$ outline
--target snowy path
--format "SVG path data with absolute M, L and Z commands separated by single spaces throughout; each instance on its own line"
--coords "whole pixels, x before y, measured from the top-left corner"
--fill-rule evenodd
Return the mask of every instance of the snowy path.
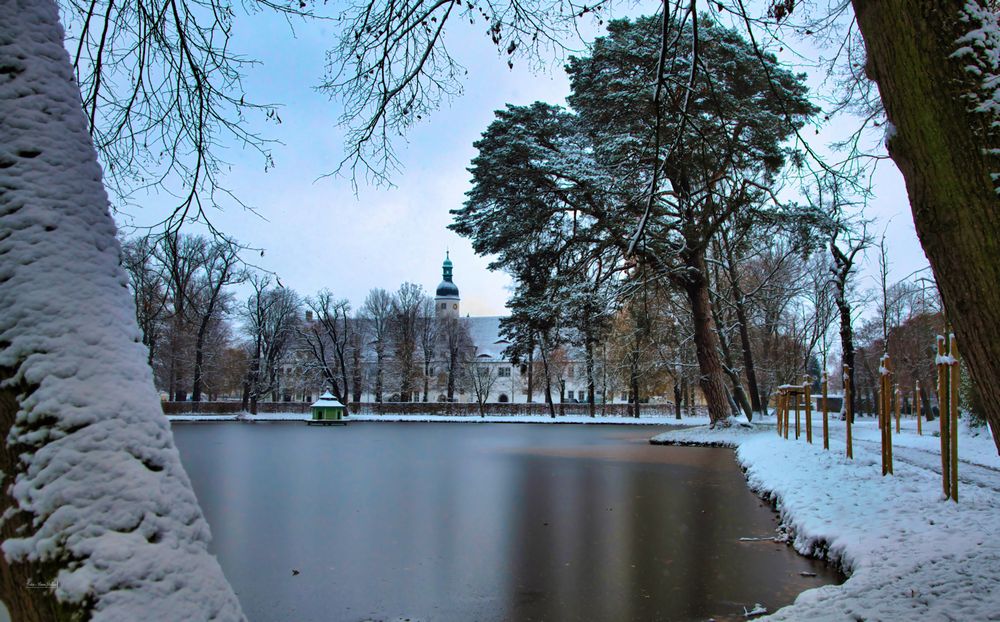
M 958 474 L 960 493 L 963 484 L 979 486 L 1000 493 L 1000 468 L 979 465 L 962 458 L 960 452 Z M 894 466 L 903 463 L 933 473 L 939 480 L 942 467 L 940 453 L 918 448 L 894 446 L 893 451 Z M 872 452 L 879 452 L 879 442 L 862 439 L 855 441 L 870 448 Z
M 851 577 L 841 586 L 825 586 L 802 593 L 793 604 L 771 614 L 770 620 L 1000 620 L 1000 540 L 995 535 L 1000 528 L 1000 462 L 988 430 L 970 430 L 963 425 L 959 442 L 960 503 L 947 502 L 941 492 L 939 437 L 915 435 L 915 421 L 905 421 L 902 434 L 894 435 L 895 475 L 881 476 L 878 427 L 872 419 L 860 419 L 855 425 L 855 460 L 844 457 L 843 422 L 830 422 L 831 451 L 824 451 L 817 436 L 814 444 L 777 438 L 771 419 L 755 429 L 735 428 L 716 432 L 701 428 L 668 432 L 655 438 L 654 442 L 724 442 L 737 448 L 737 458 L 745 469 L 750 488 L 773 500 L 795 548 L 803 554 L 826 558 L 842 566 Z

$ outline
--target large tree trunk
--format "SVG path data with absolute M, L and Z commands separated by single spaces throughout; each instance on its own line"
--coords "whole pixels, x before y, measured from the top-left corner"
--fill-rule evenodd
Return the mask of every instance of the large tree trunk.
M 836 303 L 839 313 L 839 332 L 841 344 L 842 360 L 842 370 L 845 366 L 849 370 L 852 386 L 857 386 L 857 380 L 855 372 L 855 353 L 851 315 L 851 307 L 846 298 L 845 284 L 838 292 L 836 298 Z M 859 391 L 852 389 L 850 410 L 852 422 L 858 410 L 859 401 L 858 397 Z M 846 416 L 847 408 L 845 403 L 842 407 L 842 415 Z M 837 287 L 841 287 L 839 281 Z
M 195 353 L 195 362 L 193 372 L 193 381 L 191 398 L 193 402 L 200 402 L 202 390 L 202 381 L 204 358 L 204 346 L 207 333 L 208 321 L 206 320 L 201 324 L 197 335 Z
M 719 340 L 720 351 L 723 357 L 723 371 L 730 380 L 733 389 L 730 398 L 732 415 L 738 417 L 741 413 L 750 421 L 754 420 L 751 405 L 746 396 L 739 373 L 736 370 L 727 338 L 717 332 L 717 336 Z M 717 327 L 720 323 L 717 305 L 713 304 L 711 313 Z
M 752 413 L 763 413 L 763 408 L 761 403 L 749 330 L 749 324 L 745 298 L 740 283 L 740 279 L 731 245 L 723 238 L 727 261 L 726 266 L 739 328 L 743 362 L 747 380 Z M 752 415 L 747 418 L 752 420 Z
M 630 375 L 630 390 L 629 390 L 632 406 L 632 416 L 637 419 L 640 418 L 640 400 L 639 377 L 637 369 L 633 364 L 632 372 Z
M 1000 200 L 997 193 L 1000 169 L 1000 120 L 995 105 L 976 110 L 976 106 L 994 96 L 982 85 L 998 71 L 985 57 L 998 54 L 997 13 L 981 0 L 853 0 L 858 23 L 867 47 L 870 73 L 877 82 L 887 116 L 894 129 L 887 146 L 905 179 L 917 233 L 934 272 L 948 318 L 953 324 L 962 356 L 966 357 L 971 375 L 983 393 L 985 412 L 1000 453 L 1000 303 Z M 962 41 L 971 30 L 983 27 L 983 18 L 992 25 L 978 44 Z M 981 10 L 980 16 L 970 18 L 966 7 Z M 955 54 L 963 47 L 972 52 Z
M 730 415 L 730 404 L 723 370 L 719 355 L 719 341 L 713 317 L 706 275 L 706 265 L 704 255 L 696 252 L 687 263 L 688 269 L 684 285 L 692 310 L 694 326 L 694 339 L 700 374 L 699 385 L 705 398 L 709 413 L 711 425 L 728 419 Z
M 548 406 L 550 417 L 554 419 L 556 416 L 552 397 L 551 382 L 551 375 L 548 363 L 548 356 L 546 350 L 546 345 L 543 339 L 540 350 L 542 356 L 542 360 L 545 379 L 545 401 Z
M 681 409 L 682 403 L 682 392 L 680 383 L 680 379 L 675 378 L 673 390 L 675 405 L 675 419 L 679 420 L 682 419 Z
M 3 268 L 0 291 L 0 466 L 3 476 L 0 503 L 2 551 L 0 558 L 0 595 L 13 620 L 89 619 L 94 611 L 107 620 L 242 619 L 239 606 L 208 546 L 209 531 L 179 458 L 148 367 L 135 316 L 96 155 L 92 145 L 54 0 L 0 0 L 0 252 Z M 45 587 L 58 579 L 58 590 Z
M 933 410 L 929 398 L 928 393 L 923 383 L 922 382 L 919 393 L 919 397 L 921 408 L 921 415 L 924 416 L 927 421 L 932 421 L 934 417 Z
M 425 404 L 428 402 L 429 392 L 429 380 L 430 360 L 425 358 L 424 365 L 423 390 L 423 396 L 422 400 Z
M 362 398 L 363 388 L 363 374 L 362 361 L 359 347 L 352 347 L 352 388 L 351 390 L 354 403 L 360 403 Z
M 527 382 L 527 396 L 526 403 L 533 403 L 533 390 L 534 392 L 533 381 L 534 362 L 533 353 L 533 345 L 531 345 L 532 351 L 528 352 L 527 373 L 528 377 Z
M 760 398 L 755 363 L 753 355 L 749 329 L 749 323 L 744 301 L 740 297 L 735 304 L 739 328 L 744 367 L 747 379 L 752 411 L 758 413 L 764 414 L 765 409 Z

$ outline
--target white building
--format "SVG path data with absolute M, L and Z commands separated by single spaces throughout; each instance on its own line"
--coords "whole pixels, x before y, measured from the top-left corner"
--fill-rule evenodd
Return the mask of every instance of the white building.
M 540 355 L 535 356 L 532 389 L 533 396 L 528 395 L 528 365 L 514 365 L 504 354 L 510 342 L 501 335 L 500 324 L 503 316 L 461 316 L 461 299 L 459 289 L 453 279 L 453 265 L 447 253 L 442 268 L 442 279 L 435 292 L 435 313 L 439 320 L 456 319 L 468 333 L 472 350 L 467 357 L 466 377 L 460 388 L 456 388 L 455 401 L 476 402 L 475 378 L 468 377 L 478 368 L 486 370 L 491 381 L 486 401 L 492 403 L 525 403 L 529 401 L 537 403 L 545 401 L 545 384 Z M 565 347 L 550 365 L 550 372 L 553 376 L 552 397 L 554 402 L 566 401 L 583 403 L 587 401 L 587 380 L 586 367 L 582 353 L 578 348 Z M 446 400 L 446 375 L 438 373 L 429 399 Z M 600 404 L 603 400 L 601 388 L 606 384 L 595 378 L 595 401 Z M 439 352 L 434 367 L 439 370 L 447 359 L 445 352 Z M 627 398 L 623 395 L 613 394 L 608 396 L 608 402 L 621 403 Z
M 442 279 L 435 291 L 434 301 L 437 343 L 427 376 L 428 381 L 427 402 L 448 401 L 449 372 L 451 365 L 448 331 L 457 331 L 461 334 L 461 350 L 455 358 L 453 401 L 475 403 L 489 385 L 485 403 L 542 403 L 546 402 L 544 372 L 540 354 L 535 352 L 531 375 L 532 390 L 529 397 L 529 365 L 522 363 L 514 365 L 504 354 L 511 343 L 500 334 L 502 316 L 462 316 L 460 291 L 453 278 L 453 264 L 447 254 L 442 266 Z M 582 349 L 566 345 L 550 356 L 552 402 L 583 403 L 587 402 L 587 372 Z M 282 401 L 309 401 L 327 389 L 308 354 L 300 348 L 290 352 L 282 366 L 281 397 Z M 363 345 L 361 382 L 361 402 L 375 402 L 376 359 L 374 341 Z M 623 403 L 628 400 L 621 388 L 612 388 L 614 380 L 595 360 L 595 404 L 604 402 L 603 387 L 609 387 L 607 403 Z M 395 367 L 391 352 L 387 352 L 383 365 L 382 402 L 399 401 L 399 380 L 393 376 Z M 419 360 L 420 378 L 411 385 L 415 391 L 410 402 L 424 401 L 423 361 Z M 349 386 L 348 395 L 354 400 L 353 386 Z

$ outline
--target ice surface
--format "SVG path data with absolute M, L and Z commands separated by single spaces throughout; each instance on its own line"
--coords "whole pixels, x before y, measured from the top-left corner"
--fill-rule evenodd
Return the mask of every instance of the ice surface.
M 996 619 L 1000 613 L 1000 541 L 994 536 L 1000 524 L 1000 461 L 988 430 L 962 426 L 959 443 L 960 503 L 945 500 L 941 490 L 939 439 L 930 435 L 916 436 L 914 419 L 907 418 L 902 433 L 894 436 L 895 475 L 883 478 L 880 468 L 879 432 L 875 420 L 859 418 L 853 426 L 855 460 L 845 459 L 844 422 L 830 421 L 831 451 L 824 451 L 821 443 L 779 439 L 772 425 L 758 423 L 755 430 L 733 428 L 713 431 L 703 428 L 668 432 L 655 438 L 654 442 L 727 444 L 737 448 L 737 458 L 746 471 L 749 487 L 774 501 L 794 547 L 803 554 L 824 558 L 842 566 L 851 577 L 842 585 L 821 587 L 802 593 L 793 604 L 775 612 L 767 619 L 782 620 L 979 620 Z M 925 423 L 924 430 L 932 430 L 938 422 Z M 814 413 L 814 425 L 821 420 Z

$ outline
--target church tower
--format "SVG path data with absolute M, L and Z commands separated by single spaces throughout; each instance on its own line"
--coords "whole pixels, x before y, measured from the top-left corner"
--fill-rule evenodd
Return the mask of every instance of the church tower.
M 446 250 L 446 258 L 443 264 L 443 280 L 437 287 L 435 299 L 435 316 L 438 318 L 455 318 L 459 317 L 459 306 L 460 300 L 458 287 L 454 284 L 452 275 L 453 265 L 450 260 L 448 252 Z

